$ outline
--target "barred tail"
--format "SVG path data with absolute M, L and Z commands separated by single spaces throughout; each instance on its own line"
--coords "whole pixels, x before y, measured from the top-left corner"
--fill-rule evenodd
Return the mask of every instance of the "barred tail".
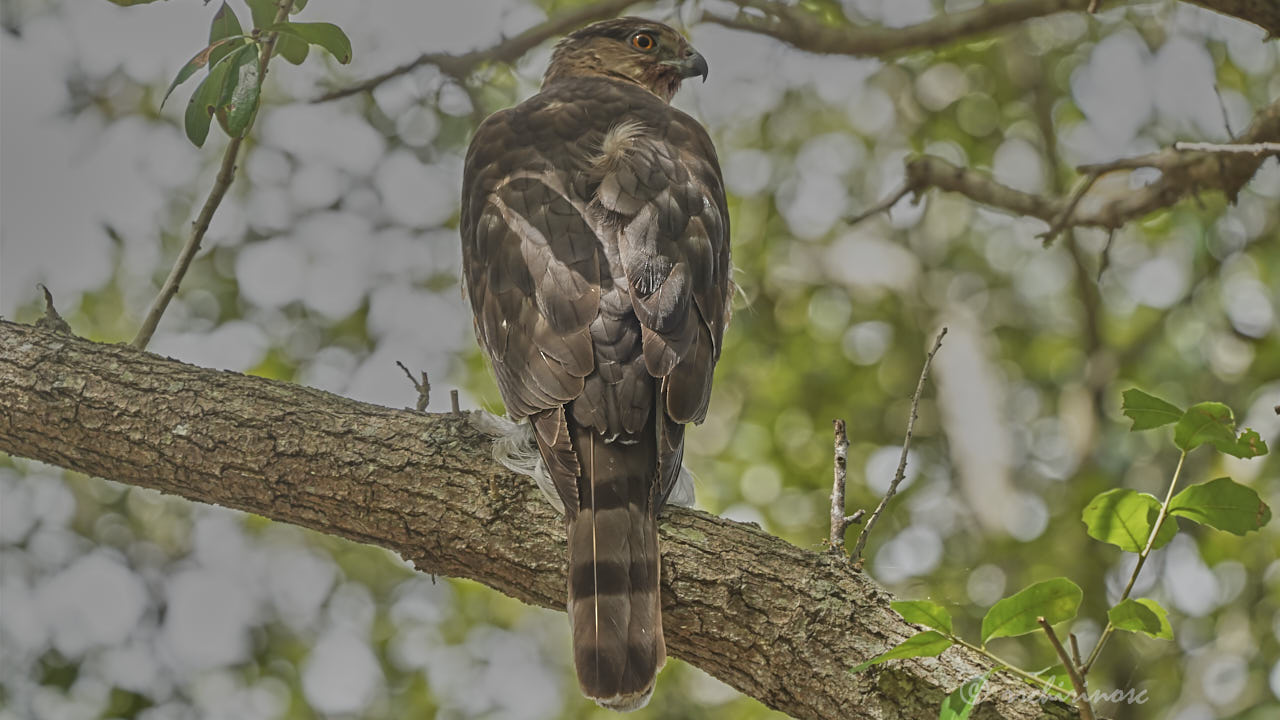
M 647 703 L 653 691 L 656 674 L 665 661 L 665 646 L 662 633 L 659 582 L 660 569 L 654 489 L 658 481 L 656 443 L 651 432 L 608 443 L 590 429 L 576 430 L 574 443 L 580 455 L 580 510 L 568 519 L 568 609 L 573 635 L 574 660 L 583 694 L 605 707 L 621 711 L 637 710 Z

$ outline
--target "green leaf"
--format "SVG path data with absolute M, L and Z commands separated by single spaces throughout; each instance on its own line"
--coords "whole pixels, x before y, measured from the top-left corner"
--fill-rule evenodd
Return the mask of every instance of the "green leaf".
M 1160 509 L 1160 502 L 1153 496 L 1128 489 L 1115 489 L 1098 494 L 1083 511 L 1082 517 L 1090 537 L 1115 545 L 1125 551 L 1139 553 L 1145 548 Z M 1177 530 L 1175 523 L 1166 522 L 1162 526 L 1152 549 L 1161 547 L 1171 541 Z
M 1010 597 L 1000 600 L 989 609 L 982 623 L 981 641 L 984 647 L 988 640 L 999 637 L 1010 637 L 1025 634 L 1039 629 L 1037 617 L 1043 617 L 1052 625 L 1075 617 L 1082 597 L 1082 591 L 1075 583 L 1063 577 L 1059 577 L 1034 584 Z
M 220 103 L 232 63 L 234 55 L 224 58 L 211 68 L 209 74 L 193 93 L 188 103 L 184 120 L 185 131 L 190 141 L 198 147 L 202 147 L 207 137 L 212 117 Z M 236 52 L 243 52 L 254 46 L 248 46 Z
M 1167 619 L 1167 614 L 1159 604 L 1149 599 L 1140 600 L 1129 598 L 1122 601 L 1108 611 L 1108 617 L 1111 623 L 1116 629 L 1131 632 L 1142 632 L 1154 638 L 1172 639 L 1172 630 Z
M 257 49 L 255 45 L 244 48 L 228 59 L 231 64 L 228 81 L 224 87 L 217 111 L 220 123 L 230 137 L 242 137 L 250 126 L 257 109 L 261 88 L 261 80 Z
M 1147 430 L 1179 421 L 1183 417 L 1184 413 L 1180 408 L 1164 400 L 1151 395 L 1135 388 L 1125 391 L 1122 395 L 1123 400 L 1122 413 L 1133 420 L 1131 431 Z
M 1229 449 L 1222 447 L 1218 447 L 1219 450 L 1237 457 L 1246 459 L 1266 455 L 1269 451 L 1265 442 L 1255 430 L 1246 428 L 1236 440 Z
M 250 9 L 253 24 L 255 28 L 263 29 L 269 26 L 274 22 L 277 10 L 277 0 L 244 0 Z
M 1172 640 L 1174 636 L 1171 625 L 1168 619 L 1168 613 L 1159 603 L 1154 600 L 1147 598 L 1140 598 L 1135 601 L 1144 606 L 1156 615 L 1160 623 L 1160 632 L 1153 637 Z
M 302 11 L 306 6 L 308 0 L 294 0 L 293 6 L 290 11 L 290 14 L 296 14 Z
M 1190 407 L 1175 427 L 1175 444 L 1184 451 L 1188 452 L 1204 444 L 1210 444 L 1220 451 L 1241 458 L 1249 458 L 1267 454 L 1267 445 L 1255 431 L 1246 429 L 1239 438 L 1235 433 L 1235 423 L 1231 409 L 1222 403 L 1212 402 L 1203 402 Z
M 942 704 L 938 720 L 967 720 L 983 689 L 993 669 L 981 675 L 968 680 L 946 698 Z
M 943 634 L 936 631 L 932 630 L 919 633 L 887 651 L 854 667 L 850 672 L 857 673 L 871 666 L 893 659 L 937 656 L 951 646 L 953 642 Z
M 346 35 L 337 25 L 322 22 L 304 23 L 283 22 L 270 26 L 269 30 L 297 36 L 308 43 L 320 46 L 329 52 L 341 63 L 345 64 L 350 62 L 352 58 L 352 50 L 349 39 Z
M 218 11 L 214 15 L 210 28 L 209 41 L 211 47 L 220 40 L 228 39 L 243 36 L 243 30 L 237 16 L 224 0 Z M 209 63 L 216 63 L 233 49 L 232 45 L 227 44 L 214 48 L 210 54 Z
M 310 46 L 302 39 L 292 35 L 281 33 L 277 39 L 275 49 L 278 54 L 294 65 L 299 65 L 303 63 L 308 55 Z
M 1188 487 L 1174 497 L 1170 506 L 1170 514 L 1189 519 L 1198 523 L 1239 535 L 1259 529 L 1267 524 L 1271 517 L 1270 508 L 1253 489 L 1235 482 L 1230 478 L 1222 477 L 1208 482 Z
M 217 59 L 213 59 L 213 53 L 237 38 L 224 38 L 207 46 L 189 60 L 179 71 L 167 89 L 161 104 L 161 108 L 173 90 L 188 79 L 199 69 L 211 64 L 215 64 L 222 58 L 221 54 Z
M 948 611 L 936 603 L 925 600 L 915 601 L 895 601 L 890 604 L 891 608 L 909 622 L 918 623 L 941 631 L 948 634 L 953 633 L 952 618 Z

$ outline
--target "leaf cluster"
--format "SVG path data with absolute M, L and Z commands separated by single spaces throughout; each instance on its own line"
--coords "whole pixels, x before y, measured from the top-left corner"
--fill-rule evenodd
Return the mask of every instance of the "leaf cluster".
M 275 22 L 277 3 L 273 0 L 246 0 L 254 24 L 247 32 L 230 6 L 224 0 L 212 19 L 207 46 L 194 55 L 178 72 L 166 91 L 162 104 L 176 88 L 202 69 L 208 71 L 189 99 L 184 118 L 184 126 L 188 139 L 197 146 L 203 146 L 214 117 L 229 137 L 243 137 L 251 126 L 259 106 L 268 53 L 278 54 L 296 66 L 306 61 L 311 44 L 323 48 L 341 63 L 349 63 L 352 56 L 351 44 L 344 31 L 332 23 Z M 306 0 L 294 0 L 290 12 L 295 13 L 306 7 Z
M 1164 522 L 1170 516 L 1180 517 L 1209 527 L 1239 535 L 1259 529 L 1270 521 L 1271 511 L 1254 490 L 1225 477 L 1193 485 L 1173 496 L 1178 475 L 1176 471 L 1165 503 L 1151 495 L 1120 487 L 1100 493 L 1085 507 L 1081 517 L 1091 537 L 1140 555 L 1134 579 L 1149 552 L 1170 542 L 1178 531 L 1177 524 Z M 1059 673 L 1032 673 L 1009 666 L 985 650 L 989 639 L 1020 636 L 1076 618 L 1083 596 L 1082 588 L 1064 576 L 1035 583 L 991 606 L 982 620 L 979 646 L 969 644 L 954 634 L 952 616 L 943 606 L 928 600 L 896 601 L 890 606 L 906 620 L 930 628 L 912 636 L 887 651 L 852 668 L 853 673 L 893 659 L 937 656 L 956 643 L 985 654 L 1004 668 L 1065 699 L 1072 696 Z M 1266 454 L 1269 449 L 1255 430 L 1237 431 L 1232 410 L 1220 402 L 1201 402 L 1186 410 L 1135 388 L 1123 393 L 1122 412 L 1133 421 L 1132 431 L 1150 430 L 1174 424 L 1174 444 L 1181 452 L 1178 472 L 1187 453 L 1206 444 L 1234 457 L 1251 458 Z M 1151 598 L 1129 598 L 1127 588 L 1120 601 L 1108 610 L 1108 624 L 1094 655 L 1111 629 L 1139 633 L 1161 639 L 1174 639 L 1166 609 Z M 942 708 L 940 718 L 967 718 L 988 675 L 968 681 L 948 697 Z M 1079 668 L 1087 673 L 1092 657 Z

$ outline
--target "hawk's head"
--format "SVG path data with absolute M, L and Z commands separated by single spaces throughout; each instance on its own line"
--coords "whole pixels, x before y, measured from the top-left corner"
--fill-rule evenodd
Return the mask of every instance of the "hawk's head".
M 596 22 L 571 34 L 557 44 L 543 82 L 544 87 L 564 78 L 579 76 L 601 76 L 632 82 L 645 88 L 669 102 L 685 78 L 700 76 L 705 80 L 708 72 L 706 61 L 676 30 L 659 22 L 632 17 Z

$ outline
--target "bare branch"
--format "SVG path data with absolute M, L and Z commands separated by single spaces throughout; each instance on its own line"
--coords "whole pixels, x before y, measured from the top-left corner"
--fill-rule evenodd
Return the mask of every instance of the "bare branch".
M 908 453 L 918 412 L 919 403 L 932 361 L 949 329 L 943 327 L 937 336 L 935 342 L 924 363 L 913 398 L 904 441 L 897 470 L 885 495 L 866 523 L 859 536 L 851 557 L 855 567 L 860 569 L 862 565 L 862 552 L 871 531 L 882 512 L 895 494 L 900 484 L 904 479 Z
M 884 200 L 863 212 L 846 219 L 849 224 L 856 224 L 872 216 L 888 211 L 904 197 L 914 191 L 909 182 L 905 183 Z
M 907 161 L 904 184 L 890 197 L 899 198 L 909 192 L 918 194 L 930 188 L 959 193 L 979 203 L 1018 215 L 1037 218 L 1050 224 L 1050 232 L 1045 234 L 1047 243 L 1055 234 L 1072 227 L 1095 227 L 1112 230 L 1151 212 L 1171 206 L 1188 196 L 1207 191 L 1220 191 L 1231 202 L 1269 156 L 1277 153 L 1228 152 L 1204 150 L 1181 150 L 1170 147 L 1151 154 L 1078 167 L 1077 171 L 1088 176 L 1069 197 L 1049 197 L 1023 192 L 999 183 L 987 174 L 958 166 L 936 156 L 920 156 Z M 1160 177 L 1148 185 L 1124 193 L 1095 197 L 1087 192 L 1094 187 L 1098 177 L 1114 172 L 1150 168 L 1160 171 Z M 1242 136 L 1240 145 L 1268 147 L 1280 141 L 1280 99 L 1259 112 Z M 868 212 L 850 218 L 856 221 L 868 217 Z M 886 209 L 888 201 L 877 204 L 876 209 Z
M 1074 663 L 1063 646 L 1049 622 L 1042 616 L 1037 618 L 1037 622 L 1045 633 L 1067 672 L 1074 690 L 1081 720 L 1094 720 L 1095 716 L 1089 697 L 1086 683 L 1078 668 L 1078 658 Z M 1075 648 L 1074 634 L 1072 637 L 1073 648 L 1078 656 L 1078 652 Z
M 1267 32 L 1267 39 L 1280 38 L 1280 4 L 1271 0 L 1182 0 L 1201 7 L 1257 25 Z
M 289 383 L 199 368 L 120 345 L 105 345 L 0 320 L 0 452 L 248 512 L 396 551 L 422 572 L 469 578 L 529 603 L 564 611 L 566 584 L 563 521 L 527 478 L 512 474 L 492 459 L 491 443 L 464 414 L 419 413 L 370 405 Z M 837 557 L 804 550 L 751 526 L 680 507 L 664 511 L 661 525 L 664 632 L 671 652 L 770 706 L 799 718 L 848 717 L 850 708 L 893 707 L 905 718 L 933 715 L 946 695 L 968 678 L 991 669 L 991 663 L 969 649 L 955 648 L 936 658 L 903 660 L 854 676 L 847 669 L 916 633 L 916 629 L 889 608 L 890 595 Z M 993 680 L 995 690 L 981 717 L 1023 720 L 1077 717 L 1068 705 L 1020 700 L 1021 680 Z
M 1177 142 L 1173 145 L 1175 150 L 1184 151 L 1214 152 L 1221 153 L 1242 153 L 1261 156 L 1280 155 L 1280 142 L 1264 142 L 1249 144 L 1221 144 L 1197 142 Z
M 636 4 L 638 0 L 602 0 L 553 17 L 489 48 L 459 54 L 437 53 L 424 53 L 415 59 L 390 70 L 349 86 L 331 91 L 311 101 L 317 103 L 324 102 L 370 91 L 390 80 L 410 72 L 424 65 L 435 65 L 446 75 L 461 83 L 470 73 L 482 65 L 494 62 L 512 63 L 534 48 L 546 41 L 594 21 L 614 17 L 630 6 Z
M 1099 0 L 1014 0 L 998 3 L 985 3 L 968 10 L 940 15 L 918 24 L 900 28 L 853 24 L 829 25 L 801 6 L 763 0 L 734 0 L 742 9 L 733 16 L 704 11 L 701 20 L 736 29 L 767 35 L 809 52 L 867 57 L 883 57 L 906 52 L 940 47 L 1005 28 L 1029 20 L 1062 12 L 1096 12 Z M 1280 37 L 1280 3 L 1257 0 L 1183 0 L 1255 24 L 1267 31 L 1270 37 Z
M 736 0 L 743 10 L 733 16 L 705 11 L 701 20 L 732 28 L 767 35 L 809 52 L 867 57 L 882 57 L 899 53 L 943 46 L 974 36 L 994 31 L 1032 19 L 1064 11 L 1084 11 L 1090 0 L 1015 0 L 999 3 L 987 3 L 971 9 L 939 16 L 918 24 L 900 28 L 889 28 L 880 26 L 828 25 L 800 6 L 754 0 Z M 760 13 L 748 13 L 747 8 Z

